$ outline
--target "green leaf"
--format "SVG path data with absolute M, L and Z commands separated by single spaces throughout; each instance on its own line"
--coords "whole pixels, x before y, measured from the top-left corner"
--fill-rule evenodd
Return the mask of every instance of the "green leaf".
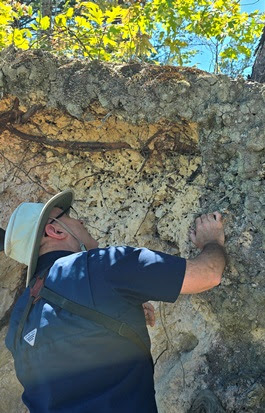
M 249 57 L 247 58 L 251 57 L 251 49 L 245 46 L 238 46 L 238 51 L 243 54 L 247 57 Z
M 74 9 L 71 7 L 67 10 L 66 15 L 67 18 L 72 18 L 72 17 L 74 13 Z
M 119 6 L 106 11 L 105 16 L 107 17 L 106 22 L 108 24 L 114 23 L 117 18 L 121 18 L 123 13 L 122 14 L 122 10 L 120 6 Z
M 33 23 L 31 23 L 30 26 L 33 30 L 39 30 L 39 28 Z
M 88 29 L 90 29 L 92 27 L 90 23 L 85 17 L 77 16 L 75 17 L 75 21 L 77 25 L 77 26 L 81 28 L 82 27 Z
M 47 16 L 43 17 L 42 17 L 39 22 L 40 26 L 42 30 L 48 30 L 46 29 L 50 28 L 50 18 Z
M 107 46 L 111 46 L 115 47 L 117 46 L 117 42 L 116 42 L 107 36 L 103 36 L 103 43 L 105 47 Z
M 60 14 L 56 16 L 55 19 L 55 24 L 60 27 L 65 27 L 66 25 L 67 19 L 65 14 Z
M 33 14 L 33 9 L 31 5 L 29 5 L 28 8 L 28 12 L 29 16 L 32 16 Z
M 220 53 L 220 56 L 225 59 L 233 59 L 237 60 L 238 58 L 238 54 L 237 50 L 231 47 L 228 47 Z

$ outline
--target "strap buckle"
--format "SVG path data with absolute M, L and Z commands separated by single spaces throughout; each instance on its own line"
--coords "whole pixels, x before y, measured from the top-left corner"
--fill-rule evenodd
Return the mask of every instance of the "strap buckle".
M 126 334 L 121 331 L 126 327 L 126 323 L 122 322 L 119 328 L 118 333 L 119 335 L 124 337 L 125 335 Z
M 34 297 L 33 304 L 35 304 L 41 297 L 40 298 L 39 294 L 44 284 L 44 278 L 38 276 L 35 283 L 33 287 L 30 288 L 30 296 L 33 297 Z

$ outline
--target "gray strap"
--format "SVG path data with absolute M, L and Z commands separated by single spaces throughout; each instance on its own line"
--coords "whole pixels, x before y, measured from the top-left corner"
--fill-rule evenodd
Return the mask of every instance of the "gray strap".
M 36 295 L 32 295 L 32 289 L 36 283 L 36 278 L 32 279 L 29 285 L 30 289 L 30 296 L 26 306 L 23 312 L 16 332 L 15 341 L 15 349 L 17 349 L 17 346 L 19 341 L 26 321 L 29 313 L 36 297 Z M 47 276 L 50 269 L 50 265 L 48 268 L 46 268 L 40 273 L 39 278 L 45 280 L 46 276 Z
M 34 299 L 34 297 L 29 297 L 29 299 L 26 307 L 25 308 L 21 318 L 16 332 L 15 341 L 15 350 L 17 349 L 18 343 L 20 339 L 23 329 L 25 323 L 27 319 L 29 313 L 31 309 Z
M 119 321 L 107 315 L 74 302 L 48 289 L 46 286 L 41 289 L 39 296 L 52 303 L 69 312 L 82 317 L 90 320 L 107 328 L 120 335 L 129 339 L 141 348 L 148 357 L 151 358 L 151 355 L 149 350 L 138 334 L 127 324 Z

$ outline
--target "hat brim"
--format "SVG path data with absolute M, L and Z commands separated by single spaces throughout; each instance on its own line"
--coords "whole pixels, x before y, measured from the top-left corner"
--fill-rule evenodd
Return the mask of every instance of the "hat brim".
M 39 255 L 39 249 L 45 226 L 49 218 L 51 212 L 53 208 L 58 207 L 64 210 L 70 207 L 74 200 L 74 193 L 72 189 L 67 189 L 52 197 L 44 206 L 42 210 L 38 221 L 35 230 L 35 237 L 33 243 L 32 251 L 28 267 L 27 274 L 26 287 L 28 285 L 35 272 Z

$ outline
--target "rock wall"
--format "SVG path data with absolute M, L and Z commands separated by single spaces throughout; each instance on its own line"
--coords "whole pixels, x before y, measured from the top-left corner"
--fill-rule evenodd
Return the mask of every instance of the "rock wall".
M 157 326 L 150 330 L 155 368 L 157 399 L 160 412 L 181 413 L 199 411 L 200 397 L 207 389 L 217 412 L 265 412 L 264 341 L 265 337 L 264 296 L 265 196 L 264 189 L 265 167 L 265 87 L 259 84 L 211 74 L 191 68 L 163 67 L 133 63 L 120 65 L 57 58 L 39 51 L 19 52 L 8 48 L 1 56 L 0 86 L 1 90 L 0 115 L 1 126 L 0 149 L 0 224 L 5 228 L 12 210 L 22 201 L 47 201 L 52 194 L 69 187 L 76 191 L 75 207 L 101 246 L 125 244 L 152 248 L 187 257 L 197 255 L 188 238 L 188 230 L 199 214 L 219 209 L 224 216 L 229 262 L 220 286 L 206 293 L 180 297 L 175 304 L 156 303 Z M 0 253 L 0 299 L 1 323 L 0 368 L 1 385 L 0 412 L 21 413 L 26 411 L 20 400 L 21 388 L 14 375 L 12 361 L 3 341 L 12 305 L 25 284 L 25 269 Z

